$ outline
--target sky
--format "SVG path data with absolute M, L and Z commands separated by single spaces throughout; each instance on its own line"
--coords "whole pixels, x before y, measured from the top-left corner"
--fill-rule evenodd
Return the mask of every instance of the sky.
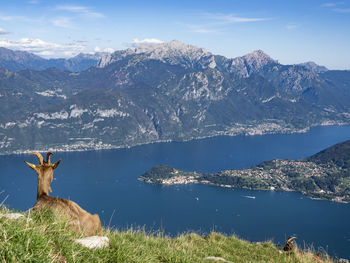
M 59 57 L 71 57 L 81 52 L 90 53 L 101 51 L 111 52 L 132 47 L 143 42 L 167 42 L 175 39 L 185 43 L 205 48 L 211 53 L 231 58 L 241 56 L 253 51 L 260 49 L 283 64 L 295 64 L 309 61 L 313 61 L 330 69 L 350 69 L 350 0 L 329 1 L 325 0 L 169 0 L 135 0 L 131 1 L 93 0 L 76 1 L 54 0 L 0 0 L 0 46 L 12 49 L 29 51 L 46 58 Z

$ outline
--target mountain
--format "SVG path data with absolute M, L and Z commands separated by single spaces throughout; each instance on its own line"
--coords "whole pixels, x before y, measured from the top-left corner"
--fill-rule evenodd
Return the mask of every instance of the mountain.
M 307 62 L 299 64 L 297 65 L 303 66 L 308 69 L 316 73 L 323 73 L 329 70 L 324 66 L 317 65 L 315 62 L 309 61 L 311 62 Z
M 33 149 L 79 150 L 124 147 L 153 142 L 174 140 L 180 141 L 224 134 L 228 135 L 301 132 L 315 125 L 322 125 L 350 123 L 350 71 L 328 71 L 321 73 L 316 73 L 301 65 L 282 65 L 261 51 L 256 51 L 241 57 L 232 59 L 212 54 L 204 49 L 176 41 L 172 41 L 168 43 L 144 45 L 103 55 L 97 66 L 78 72 L 63 71 L 56 68 L 49 68 L 40 71 L 27 69 L 17 72 L 0 68 L 0 153 L 20 152 Z M 74 58 L 80 61 L 92 58 L 81 55 Z
M 168 185 L 194 183 L 200 183 L 214 185 L 222 187 L 244 188 L 254 190 L 270 190 L 297 191 L 302 193 L 309 197 L 350 203 L 350 140 L 330 147 L 310 157 L 300 160 L 278 160 L 266 161 L 258 165 L 248 169 L 236 170 L 227 170 L 212 174 L 203 174 L 195 172 L 187 172 L 176 169 L 167 165 L 159 165 L 154 167 L 139 177 L 139 180 L 149 183 Z
M 241 57 L 239 57 L 232 59 L 224 59 L 224 68 L 231 73 L 234 72 L 238 74 L 242 77 L 248 77 L 251 75 L 260 71 L 266 66 L 272 66 L 278 64 L 278 61 L 274 60 L 266 54 L 261 50 L 257 50 L 252 52 Z
M 215 68 L 216 65 L 214 56 L 203 48 L 200 48 L 174 40 L 168 43 L 142 44 L 138 45 L 135 49 L 127 49 L 126 51 L 116 52 L 106 57 L 99 63 L 99 67 L 104 67 L 121 59 L 126 56 L 133 55 L 139 55 L 143 56 L 143 59 L 152 60 L 156 60 L 172 65 L 181 65 L 181 66 L 189 69 L 191 68 L 200 69 L 211 68 Z
M 103 56 L 105 56 L 109 53 L 100 52 L 93 54 L 84 54 L 82 53 L 72 58 L 66 59 L 61 58 L 57 59 L 45 59 L 41 57 L 25 51 L 19 51 L 11 50 L 6 48 L 0 47 L 0 68 L 4 68 L 13 71 L 18 71 L 27 69 L 36 70 L 44 70 L 51 67 L 55 67 L 59 69 L 68 71 L 77 72 L 85 70 L 93 66 L 96 66 Z
M 43 69 L 42 64 L 44 64 L 46 60 L 36 55 L 23 51 L 16 51 L 1 47 L 0 48 L 0 68 L 4 68 L 8 69 L 12 71 L 17 71 L 28 68 L 33 69 Z
M 321 164 L 334 164 L 340 167 L 345 170 L 348 170 L 348 176 L 350 176 L 350 140 L 343 142 L 335 145 L 324 150 L 306 159 L 309 161 L 316 162 L 314 163 Z

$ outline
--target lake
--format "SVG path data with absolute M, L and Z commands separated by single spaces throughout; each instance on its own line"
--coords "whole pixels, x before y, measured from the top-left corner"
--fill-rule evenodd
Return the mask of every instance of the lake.
M 235 190 L 197 184 L 164 187 L 157 185 L 149 185 L 136 179 L 156 164 L 168 164 L 179 169 L 209 173 L 232 168 L 238 169 L 250 167 L 263 161 L 278 158 L 296 159 L 306 157 L 334 144 L 350 139 L 350 126 L 324 126 L 312 128 L 309 132 L 302 134 L 295 134 L 227 137 L 223 136 L 180 143 L 176 142 L 151 144 L 125 149 L 99 151 L 54 153 L 51 161 L 63 160 L 54 173 L 55 178 L 51 186 L 53 190 L 52 195 L 73 200 L 90 212 L 99 214 L 104 225 L 122 229 L 132 226 L 143 227 L 147 230 L 163 230 L 166 234 L 175 235 L 192 230 L 203 235 L 213 230 L 227 234 L 234 234 L 241 238 L 253 241 L 272 240 L 276 243 L 283 244 L 286 238 L 296 234 L 299 247 L 312 246 L 317 250 L 325 251 L 334 256 L 350 258 L 350 205 L 309 199 L 298 193 L 290 192 Z M 27 155 L 0 156 L 0 204 L 3 200 L 7 207 L 20 210 L 26 210 L 34 205 L 36 197 L 37 178 L 34 172 L 25 164 L 24 160 L 34 163 L 38 162 L 35 156 Z M 246 197 L 255 195 L 255 199 Z

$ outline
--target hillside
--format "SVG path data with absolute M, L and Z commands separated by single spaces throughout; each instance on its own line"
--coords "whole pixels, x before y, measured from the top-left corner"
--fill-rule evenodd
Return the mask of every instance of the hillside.
M 300 160 L 278 160 L 266 161 L 258 165 L 248 169 L 236 170 L 227 170 L 212 174 L 202 174 L 194 172 L 186 172 L 164 165 L 154 167 L 138 178 L 148 183 L 153 183 L 167 185 L 177 184 L 196 183 L 210 184 L 223 187 L 242 188 L 254 190 L 269 190 L 298 191 L 309 197 L 340 202 L 350 202 L 350 168 L 349 164 L 350 156 L 350 140 L 330 147 L 310 157 Z
M 126 231 L 112 230 L 104 230 L 103 234 L 108 236 L 111 244 L 107 248 L 92 250 L 86 249 L 73 241 L 78 237 L 67 228 L 67 224 L 63 221 L 55 220 L 52 213 L 30 213 L 31 222 L 27 217 L 19 220 L 11 220 L 0 216 L 0 258 L 2 262 L 118 262 L 122 263 L 137 262 L 141 263 L 152 262 L 192 262 L 217 262 L 210 258 L 221 258 L 221 262 L 299 262 L 320 262 L 321 256 L 317 256 L 309 252 L 303 252 L 296 249 L 288 253 L 280 251 L 272 242 L 251 243 L 232 236 L 228 237 L 217 233 L 211 233 L 205 236 L 200 236 L 196 234 L 184 234 L 174 238 L 170 238 L 159 233 L 145 233 L 144 231 L 131 229 Z M 324 254 L 322 262 L 333 262 L 328 256 Z M 0 214 L 11 212 L 3 208 L 0 208 Z
M 314 162 L 318 164 L 326 164 L 333 163 L 340 167 L 344 169 L 344 173 L 346 171 L 350 171 L 350 140 L 341 143 L 339 143 L 320 152 L 306 159 L 306 160 Z M 346 175 L 350 177 L 350 174 Z
M 228 58 L 210 53 L 204 49 L 176 41 L 166 43 L 142 46 L 132 49 L 117 51 L 112 54 L 103 56 L 97 66 L 80 72 L 62 71 L 56 68 L 49 68 L 41 71 L 28 69 L 16 72 L 3 68 L 0 72 L 0 154 L 18 153 L 33 150 L 77 150 L 106 149 L 131 146 L 160 141 L 180 141 L 222 135 L 246 135 L 303 132 L 313 126 L 345 124 L 350 124 L 350 71 L 319 70 L 301 65 L 283 65 L 260 50 L 235 58 Z

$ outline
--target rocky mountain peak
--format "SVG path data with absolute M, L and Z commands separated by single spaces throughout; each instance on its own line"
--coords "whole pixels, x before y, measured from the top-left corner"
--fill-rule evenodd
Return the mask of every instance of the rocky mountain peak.
M 247 54 L 242 57 L 248 64 L 249 65 L 253 65 L 256 67 L 260 68 L 268 64 L 273 63 L 278 63 L 278 61 L 272 59 L 271 57 L 261 50 L 256 50 L 252 52 Z
M 136 53 L 143 53 L 148 54 L 149 58 L 156 59 L 169 62 L 173 64 L 178 64 L 183 63 L 188 66 L 192 66 L 199 63 L 203 67 L 209 67 L 213 68 L 216 66 L 213 55 L 206 50 L 207 49 L 197 47 L 189 44 L 186 44 L 177 40 L 174 40 L 166 43 L 148 44 L 143 44 L 138 46 L 135 50 Z
M 310 61 L 308 62 L 297 64 L 304 67 L 314 72 L 315 73 L 322 73 L 328 71 L 328 68 L 324 67 L 326 66 L 321 66 L 312 61 Z
M 226 68 L 231 72 L 235 72 L 242 76 L 243 77 L 248 77 L 252 74 L 257 72 L 261 69 L 267 65 L 272 64 L 278 64 L 278 61 L 273 59 L 268 55 L 261 50 L 256 50 L 243 56 L 228 60 L 226 63 Z
M 216 66 L 215 60 L 213 55 L 205 49 L 181 42 L 177 40 L 172 41 L 163 43 L 144 43 L 138 44 L 134 50 L 130 49 L 122 51 L 115 51 L 112 55 L 108 56 L 104 56 L 101 60 L 98 65 L 100 67 L 104 67 L 125 57 L 129 55 L 144 55 L 139 59 L 153 59 L 157 60 L 174 65 L 180 65 L 184 67 L 191 67 L 203 69 L 204 68 L 215 68 Z

